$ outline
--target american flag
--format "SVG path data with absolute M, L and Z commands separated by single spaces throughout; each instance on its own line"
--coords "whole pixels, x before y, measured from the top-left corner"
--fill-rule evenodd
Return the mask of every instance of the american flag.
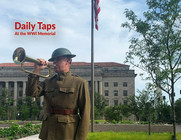
M 98 15 L 101 9 L 100 10 L 99 4 L 99 0 L 94 0 L 94 7 L 95 21 L 95 27 L 98 31 Z

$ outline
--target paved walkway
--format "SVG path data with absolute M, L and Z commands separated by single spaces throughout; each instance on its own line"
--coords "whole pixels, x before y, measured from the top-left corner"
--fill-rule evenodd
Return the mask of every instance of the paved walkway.
M 41 140 L 38 138 L 39 134 L 36 135 L 34 135 L 27 137 L 19 139 L 17 140 Z

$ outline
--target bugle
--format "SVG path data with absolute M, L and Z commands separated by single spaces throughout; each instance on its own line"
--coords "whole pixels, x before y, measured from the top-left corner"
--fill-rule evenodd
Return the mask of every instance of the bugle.
M 27 56 L 25 52 L 24 48 L 20 47 L 16 49 L 13 54 L 13 60 L 15 64 L 20 64 L 21 66 L 21 70 L 27 73 L 29 73 L 37 75 L 44 78 L 48 78 L 50 76 L 51 72 L 51 66 L 49 63 L 48 66 L 47 66 L 49 70 L 48 69 L 48 74 L 46 75 L 37 74 L 27 70 L 25 70 L 23 66 L 24 62 L 30 62 L 35 63 L 41 65 L 41 62 L 40 61 Z

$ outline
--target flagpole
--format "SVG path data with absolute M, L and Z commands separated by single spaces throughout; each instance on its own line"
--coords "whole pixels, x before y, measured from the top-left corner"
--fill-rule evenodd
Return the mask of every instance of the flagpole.
M 91 0 L 91 132 L 94 132 L 94 7 L 93 3 L 94 5 L 94 0 Z

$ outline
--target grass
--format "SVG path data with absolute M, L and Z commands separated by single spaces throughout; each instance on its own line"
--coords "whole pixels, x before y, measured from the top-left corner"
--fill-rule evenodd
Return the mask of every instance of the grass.
M 171 140 L 172 138 L 172 134 L 170 133 L 152 133 L 149 137 L 148 133 L 144 132 L 116 132 L 110 131 L 108 132 L 99 132 L 89 133 L 88 135 L 88 139 L 86 140 Z M 177 133 L 177 140 L 181 140 L 181 133 Z

